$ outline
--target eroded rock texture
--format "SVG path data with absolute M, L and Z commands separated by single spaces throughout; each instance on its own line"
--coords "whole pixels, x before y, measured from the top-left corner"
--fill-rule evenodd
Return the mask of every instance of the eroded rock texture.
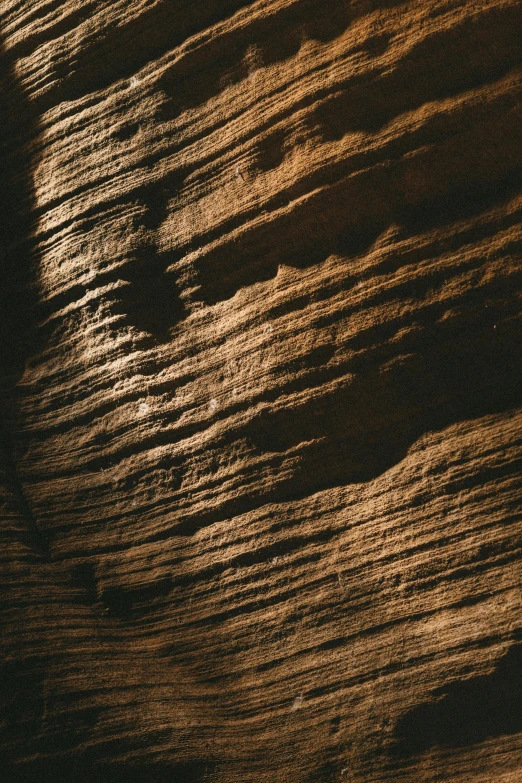
M 517 0 L 199 0 L 3 0 L 0 13 L 2 80 L 1 498 L 2 548 L 0 726 L 2 774 L 6 780 L 150 780 L 186 783 L 418 783 L 515 783 L 522 780 L 521 443 L 520 329 L 522 113 L 522 7 Z

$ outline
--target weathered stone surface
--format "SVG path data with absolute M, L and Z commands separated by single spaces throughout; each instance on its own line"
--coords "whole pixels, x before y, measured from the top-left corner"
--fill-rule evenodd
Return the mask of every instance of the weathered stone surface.
M 200 0 L 4 0 L 0 12 L 2 77 L 1 370 L 1 602 L 0 741 L 2 769 L 9 780 L 149 780 L 221 783 L 515 782 L 522 780 L 521 331 L 522 8 L 518 0 L 329 0 Z

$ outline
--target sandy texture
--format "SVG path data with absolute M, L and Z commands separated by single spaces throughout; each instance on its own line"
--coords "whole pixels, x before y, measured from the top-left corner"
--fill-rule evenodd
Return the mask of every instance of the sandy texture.
M 199 0 L 3 0 L 0 7 L 2 120 L 0 347 L 1 447 L 0 763 L 6 779 L 17 781 L 157 781 L 173 783 L 514 783 L 522 781 L 522 620 L 521 425 L 522 7 L 518 0 Z

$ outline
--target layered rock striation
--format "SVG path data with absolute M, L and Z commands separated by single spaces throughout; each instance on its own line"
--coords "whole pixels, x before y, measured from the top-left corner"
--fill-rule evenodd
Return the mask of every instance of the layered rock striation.
M 153 780 L 186 783 L 389 783 L 515 783 L 522 779 L 522 623 L 521 424 L 522 8 L 517 0 L 285 0 L 173 2 L 166 0 L 4 0 L 0 10 L 2 115 L 0 392 L 0 518 L 1 524 L 0 763 L 9 780 Z

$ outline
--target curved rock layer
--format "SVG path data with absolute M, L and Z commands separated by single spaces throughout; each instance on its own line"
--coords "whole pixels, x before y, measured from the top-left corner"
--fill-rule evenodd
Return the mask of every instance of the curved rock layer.
M 186 783 L 418 783 L 515 783 L 522 780 L 521 427 L 522 5 L 516 0 L 200 0 L 4 0 L 1 6 L 2 120 L 1 458 L 2 572 L 0 702 L 1 766 L 9 780 L 153 780 Z

